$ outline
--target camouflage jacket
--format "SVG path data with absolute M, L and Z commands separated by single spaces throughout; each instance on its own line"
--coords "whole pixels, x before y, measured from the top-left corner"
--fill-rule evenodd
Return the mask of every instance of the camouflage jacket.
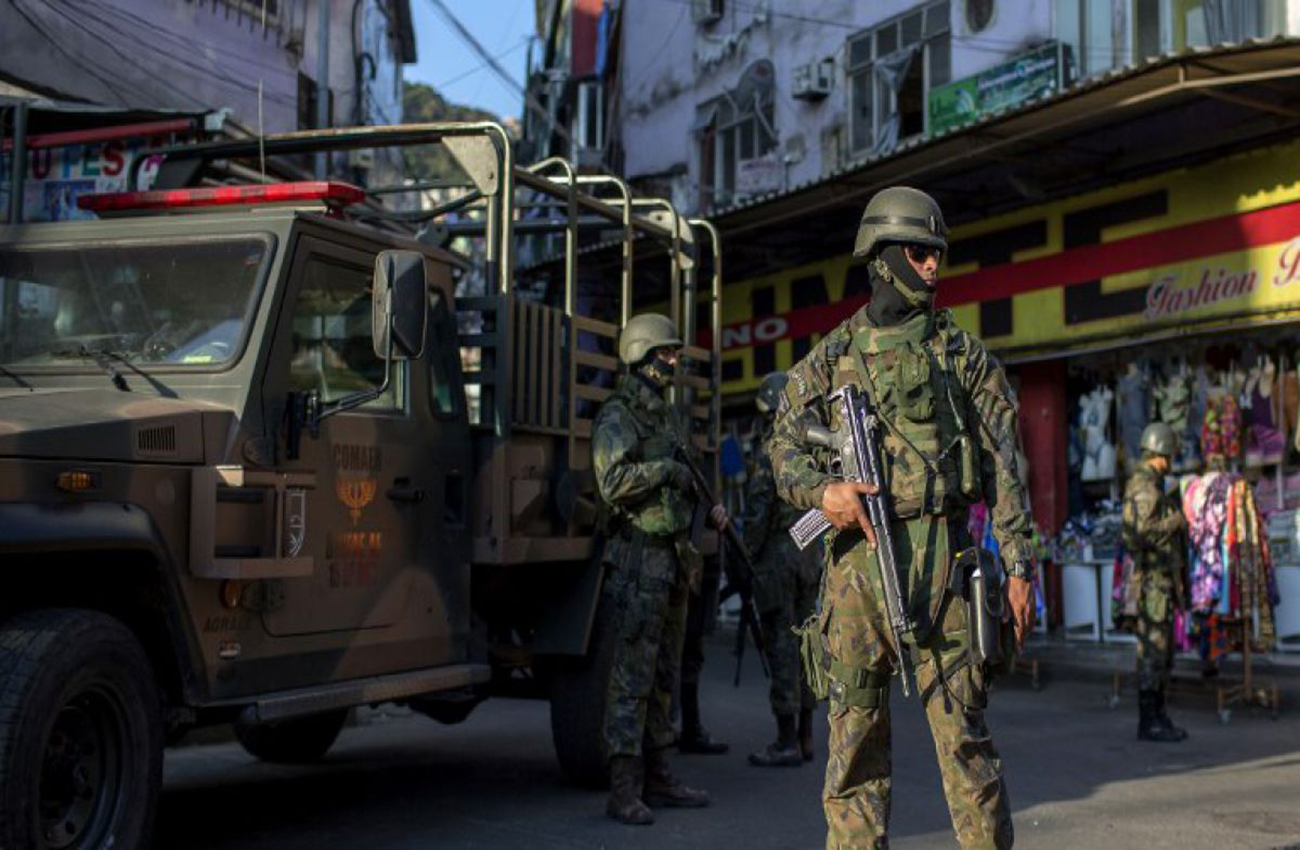
M 1135 574 L 1143 581 L 1181 590 L 1185 559 L 1185 519 L 1176 495 L 1165 493 L 1161 476 L 1145 465 L 1141 465 L 1129 478 L 1124 492 L 1122 533 L 1125 548 L 1133 560 Z
M 645 533 L 657 536 L 676 535 L 690 528 L 695 504 L 693 494 L 679 490 L 674 483 L 680 463 L 672 457 L 684 434 L 680 418 L 662 396 L 635 376 L 623 375 L 612 395 L 604 402 L 593 423 L 592 462 L 599 495 L 617 519 L 628 522 Z
M 810 353 L 792 369 L 769 446 L 779 495 L 799 509 L 821 508 L 824 489 L 832 481 L 825 452 L 806 445 L 799 437 L 801 423 L 808 417 L 823 425 L 831 425 L 827 397 L 833 390 L 850 382 L 873 387 L 873 395 L 892 401 L 879 407 L 887 424 L 884 453 L 892 490 L 917 489 L 916 480 L 925 476 L 891 434 L 897 432 L 887 405 L 921 419 L 908 407 L 910 386 L 931 389 L 933 417 L 951 416 L 948 427 L 956 427 L 969 438 L 974 481 L 959 492 L 950 487 L 941 506 L 918 512 L 942 511 L 942 515 L 964 517 L 967 504 L 982 500 L 989 508 L 995 536 L 1008 569 L 1032 568 L 1034 549 L 1032 544 L 1033 524 L 1017 465 L 1017 406 L 1003 370 L 977 339 L 956 327 L 948 310 L 941 310 L 905 324 L 912 327 L 877 328 L 863 308 L 824 337 Z M 912 358 L 920 368 L 896 369 L 882 340 L 897 334 L 911 334 Z M 864 376 L 862 364 L 866 364 L 871 374 Z
M 744 524 L 746 549 L 757 556 L 772 535 L 786 534 L 802 513 L 778 497 L 775 477 L 770 455 L 771 426 L 765 426 L 758 438 L 753 469 L 745 487 L 745 504 L 747 515 Z

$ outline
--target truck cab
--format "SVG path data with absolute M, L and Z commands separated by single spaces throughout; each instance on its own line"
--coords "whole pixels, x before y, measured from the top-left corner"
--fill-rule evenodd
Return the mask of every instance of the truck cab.
M 0 558 L 8 582 L 0 610 L 0 826 L 0 844 L 78 847 L 145 844 L 160 781 L 162 746 L 195 726 L 231 722 L 247 750 L 269 761 L 307 762 L 325 754 L 354 706 L 401 700 L 444 722 L 455 722 L 494 692 L 552 698 L 556 754 L 574 779 L 597 779 L 602 757 L 593 747 L 600 706 L 601 570 L 589 452 L 591 422 L 617 371 L 613 345 L 632 308 L 633 245 L 666 262 L 669 305 L 682 325 L 693 325 L 697 232 L 713 240 L 713 318 L 719 322 L 716 234 L 658 202 L 640 201 L 614 178 L 583 179 L 558 162 L 520 169 L 495 125 L 356 128 L 351 143 L 447 143 L 472 177 L 460 209 L 481 209 L 434 233 L 403 226 L 353 187 L 328 181 L 164 189 L 85 199 L 99 220 L 0 227 Z M 600 318 L 580 311 L 576 264 L 584 229 L 621 232 L 625 254 L 617 311 Z M 562 239 L 560 257 L 532 273 L 554 275 L 549 299 L 515 291 L 515 200 L 552 198 L 545 225 Z M 716 450 L 718 352 L 693 347 L 674 396 L 696 423 L 698 449 Z M 194 147 L 168 152 L 178 159 L 238 156 L 239 151 Z M 304 133 L 264 139 L 270 154 L 303 148 Z M 481 294 L 457 296 L 457 283 L 477 275 L 489 283 Z M 487 252 L 455 252 L 457 228 Z

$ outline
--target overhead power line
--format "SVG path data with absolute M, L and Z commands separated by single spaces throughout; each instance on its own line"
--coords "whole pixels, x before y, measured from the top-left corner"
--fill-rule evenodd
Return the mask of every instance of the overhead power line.
M 522 96 L 525 107 L 531 110 L 544 120 L 552 131 L 559 134 L 569 145 L 574 142 L 566 127 L 554 122 L 549 111 L 537 98 L 507 72 L 497 59 L 493 57 L 442 0 L 429 0 L 430 4 L 442 15 L 457 34 L 509 88 Z

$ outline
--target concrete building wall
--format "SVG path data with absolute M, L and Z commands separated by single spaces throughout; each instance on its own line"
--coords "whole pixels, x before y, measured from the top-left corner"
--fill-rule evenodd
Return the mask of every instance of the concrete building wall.
M 619 122 L 627 177 L 669 179 L 675 201 L 694 211 L 703 206 L 697 108 L 736 86 L 747 69 L 761 59 L 773 64 L 775 94 L 773 108 L 782 189 L 816 180 L 848 161 L 843 154 L 849 107 L 846 45 L 852 36 L 923 5 L 911 0 L 794 0 L 778 3 L 725 3 L 723 18 L 710 24 L 695 23 L 689 4 L 665 4 L 659 0 L 624 0 L 623 12 Z M 966 18 L 966 3 L 955 0 L 948 7 L 951 39 L 951 80 L 977 73 L 1052 37 L 1052 0 L 995 1 L 991 19 L 976 33 Z M 834 63 L 832 92 L 822 101 L 799 100 L 791 95 L 795 67 L 828 59 Z
M 261 88 L 262 125 L 267 132 L 298 129 L 298 71 L 316 78 L 317 0 L 279 0 L 264 27 L 257 0 L 114 0 L 102 3 L 18 0 L 0 8 L 0 79 L 53 97 L 83 100 L 108 106 L 194 110 L 230 108 L 236 120 L 255 130 L 258 125 L 258 93 Z M 400 120 L 401 67 L 387 14 L 388 0 L 361 0 L 355 45 L 352 30 L 353 0 L 330 0 L 330 87 L 335 93 L 335 123 L 354 123 L 357 91 L 367 91 L 365 121 Z M 355 55 L 369 53 L 361 89 L 357 86 Z

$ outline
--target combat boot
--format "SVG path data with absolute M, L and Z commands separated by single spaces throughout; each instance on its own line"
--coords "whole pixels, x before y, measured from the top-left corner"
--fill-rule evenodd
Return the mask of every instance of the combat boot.
M 750 754 L 748 758 L 750 764 L 756 766 L 800 766 L 804 762 L 797 738 L 794 715 L 784 714 L 777 716 L 778 732 L 777 740 L 762 751 Z
M 1165 711 L 1166 699 L 1164 688 L 1154 691 L 1155 716 L 1157 721 L 1162 727 L 1176 735 L 1179 741 L 1187 739 L 1190 734 L 1183 728 L 1175 725 Z
M 801 754 L 804 761 L 809 761 L 813 760 L 815 753 L 813 739 L 813 712 L 810 708 L 800 710 L 798 734 Z
M 681 783 L 670 771 L 665 749 L 658 749 L 646 753 L 646 775 L 643 796 L 644 801 L 650 805 L 691 808 L 708 806 L 711 802 L 707 792 L 690 788 Z
M 1156 706 L 1156 692 L 1152 690 L 1144 690 L 1139 692 L 1139 723 L 1137 736 L 1138 740 L 1167 743 L 1179 742 L 1183 739 L 1170 729 L 1165 728 L 1159 721 Z
M 680 704 L 682 716 L 682 730 L 678 740 L 678 748 L 682 753 L 718 755 L 726 753 L 730 747 L 727 743 L 715 740 L 703 726 L 700 720 L 698 697 L 698 684 L 682 684 L 680 691 Z
M 633 756 L 615 756 L 610 759 L 610 775 L 611 791 L 607 806 L 607 816 L 627 825 L 647 825 L 654 823 L 654 815 L 641 798 L 643 779 L 643 766 L 640 758 Z

